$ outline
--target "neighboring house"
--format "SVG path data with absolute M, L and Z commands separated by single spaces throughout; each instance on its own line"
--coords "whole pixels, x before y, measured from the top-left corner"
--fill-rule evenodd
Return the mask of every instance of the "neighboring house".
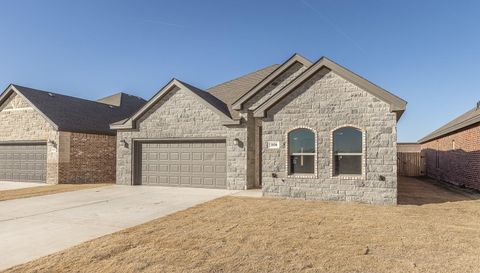
M 65 183 L 115 183 L 116 132 L 109 128 L 110 123 L 129 117 L 142 106 L 146 103 L 143 99 L 122 93 L 119 93 L 96 102 L 28 88 L 11 84 L 7 88 L 0 97 L 0 181 L 37 182 L 45 182 L 50 184 Z
M 480 102 L 476 107 L 465 113 L 418 141 L 422 145 L 422 150 L 426 155 L 426 173 L 429 177 L 451 183 L 456 185 L 463 186 L 480 190 Z
M 148 103 L 129 119 L 112 124 L 111 128 L 117 130 L 117 183 L 132 185 L 142 184 L 157 185 L 238 189 L 262 188 L 265 196 L 280 196 L 312 199 L 355 201 L 388 204 L 396 203 L 397 195 L 396 124 L 405 109 L 406 102 L 324 57 L 314 63 L 296 54 L 282 64 L 270 66 L 211 88 L 206 91 L 174 79 L 153 96 Z

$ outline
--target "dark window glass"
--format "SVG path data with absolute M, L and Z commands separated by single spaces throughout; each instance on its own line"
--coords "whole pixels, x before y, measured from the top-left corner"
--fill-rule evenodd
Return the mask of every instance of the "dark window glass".
M 334 132 L 334 151 L 333 149 L 334 157 L 334 170 L 335 175 L 362 175 L 362 132 L 356 128 L 350 127 L 345 127 L 339 129 Z
M 301 155 L 297 156 L 290 156 L 290 172 L 291 174 L 298 173 L 314 173 L 314 156 L 312 155 Z
M 362 153 L 362 132 L 355 128 L 351 127 L 346 127 L 338 129 L 334 133 L 334 153 Z
M 338 176 L 338 174 L 352 175 L 361 174 L 362 170 L 361 163 L 361 155 L 350 155 L 352 156 L 344 155 L 335 155 L 335 172 Z
M 289 152 L 289 174 L 302 173 L 314 173 L 315 159 L 315 134 L 310 130 L 302 128 L 291 131 L 288 135 Z

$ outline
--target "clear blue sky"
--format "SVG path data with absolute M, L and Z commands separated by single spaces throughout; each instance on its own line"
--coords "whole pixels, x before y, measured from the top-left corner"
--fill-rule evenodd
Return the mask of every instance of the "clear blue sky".
M 480 1 L 336 1 L 330 0 L 264 1 L 49 1 L 4 0 L 0 2 L 2 13 L 0 20 L 0 86 L 6 87 L 9 82 L 90 99 L 95 99 L 119 91 L 126 91 L 148 99 L 170 79 L 175 77 L 202 88 L 218 83 L 271 64 L 281 62 L 296 51 L 312 60 L 326 56 L 408 101 L 408 109 L 399 124 L 399 141 L 415 141 L 456 116 L 470 109 L 480 97 Z

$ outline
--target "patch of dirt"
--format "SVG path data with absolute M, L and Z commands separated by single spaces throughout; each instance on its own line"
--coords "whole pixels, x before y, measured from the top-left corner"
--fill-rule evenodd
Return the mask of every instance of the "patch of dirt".
M 398 180 L 398 204 L 417 205 L 450 202 L 470 200 L 476 200 L 480 199 L 480 194 L 476 191 L 467 189 L 463 189 L 448 183 L 436 181 L 432 179 L 426 178 L 400 177 Z
M 113 184 L 57 184 L 59 185 L 42 186 L 26 188 L 9 190 L 0 191 L 0 201 L 3 201 L 16 199 L 32 197 L 59 193 L 80 190 L 101 187 L 107 186 Z
M 478 273 L 480 266 L 480 200 L 436 203 L 423 205 L 377 206 L 362 204 L 261 198 L 225 197 L 123 231 L 81 244 L 69 249 L 10 269 L 5 272 L 213 272 L 336 272 L 387 272 Z

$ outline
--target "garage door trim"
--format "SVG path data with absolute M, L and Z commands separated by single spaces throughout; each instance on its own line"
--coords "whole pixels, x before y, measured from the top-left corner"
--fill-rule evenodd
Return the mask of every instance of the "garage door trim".
M 21 140 L 23 141 L 0 141 L 0 145 L 30 145 L 28 144 L 35 145 L 46 145 L 47 143 L 47 141 L 25 141 Z
M 217 141 L 227 143 L 226 137 L 204 137 L 198 138 L 192 137 L 180 138 L 174 137 L 176 138 L 140 138 L 132 139 L 132 162 L 131 167 L 133 171 L 132 173 L 131 185 L 141 185 L 141 172 L 139 171 L 141 168 L 141 151 L 140 146 L 145 143 L 170 142 L 192 142 L 213 141 Z

